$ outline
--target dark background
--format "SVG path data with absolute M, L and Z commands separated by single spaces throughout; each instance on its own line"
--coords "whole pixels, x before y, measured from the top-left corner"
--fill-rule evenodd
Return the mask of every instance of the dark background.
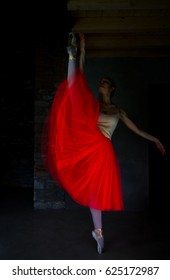
M 37 7 L 29 2 L 1 4 L 1 11 L 0 24 L 1 28 L 0 61 L 1 72 L 0 79 L 0 120 L 1 126 L 0 149 L 1 164 L 0 185 L 0 219 L 1 223 L 0 232 L 0 259 L 13 260 L 36 260 L 89 259 L 93 260 L 100 259 L 110 260 L 118 259 L 122 260 L 129 259 L 152 260 L 169 259 L 169 142 L 169 105 L 168 101 L 170 90 L 169 59 L 125 59 L 99 60 L 88 59 L 87 64 L 88 79 L 92 87 L 91 73 L 96 73 L 93 81 L 97 81 L 102 69 L 97 66 L 102 63 L 103 67 L 114 71 L 119 93 L 115 98 L 123 106 L 139 125 L 160 138 L 165 145 L 167 152 L 166 158 L 161 157 L 154 145 L 146 143 L 121 125 L 115 133 L 115 138 L 114 142 L 121 164 L 126 197 L 126 204 L 134 209 L 139 205 L 148 210 L 148 205 L 142 203 L 147 202 L 149 193 L 149 208 L 151 215 L 146 211 L 141 212 L 105 213 L 103 222 L 105 234 L 105 241 L 106 253 L 98 257 L 95 244 L 91 237 L 92 221 L 89 212 L 75 209 L 75 205 L 66 194 L 64 195 L 67 205 L 68 211 L 61 209 L 54 211 L 49 210 L 45 211 L 34 211 L 35 166 L 39 160 L 35 151 L 36 137 L 38 133 L 35 129 L 36 112 L 35 101 L 38 95 L 37 88 L 44 90 L 50 98 L 53 96 L 54 86 L 65 74 L 65 70 L 60 74 L 60 68 L 65 69 L 66 61 L 65 47 L 67 43 L 67 34 L 73 24 L 66 11 L 66 1 L 62 0 L 54 5 L 41 4 Z M 53 190 L 48 195 L 56 197 L 56 187 L 53 181 L 47 181 L 48 187 L 36 189 L 37 194 L 42 195 L 44 202 L 48 202 L 47 191 Z M 38 176 L 44 184 L 44 173 L 40 167 Z M 140 193 L 147 195 L 140 205 L 141 200 Z M 133 74 L 138 79 L 133 82 Z M 144 190 L 141 182 L 145 181 Z M 37 65 L 37 56 L 40 60 Z M 139 89 L 140 94 L 135 91 Z M 110 64 L 106 67 L 109 60 Z
M 17 201 L 25 201 L 33 208 L 34 188 L 34 138 L 35 134 L 34 127 L 34 112 L 36 88 L 36 61 L 37 51 L 42 47 L 51 53 L 58 48 L 60 51 L 65 49 L 67 42 L 67 35 L 72 25 L 72 21 L 67 12 L 66 7 L 67 1 L 62 1 L 59 7 L 48 7 L 43 5 L 36 7 L 24 4 L 24 6 L 15 4 L 14 6 L 3 7 L 1 13 L 1 85 L 0 104 L 1 138 L 0 142 L 1 164 L 0 191 L 1 200 L 2 204 L 7 206 Z M 144 125 L 150 133 L 158 136 L 165 145 L 167 152 L 166 159 L 161 157 L 153 145 L 149 142 L 149 162 L 148 166 L 149 172 L 149 208 L 160 212 L 169 210 L 168 203 L 168 189 L 169 183 L 168 168 L 169 164 L 168 111 L 168 102 L 170 87 L 167 76 L 164 83 L 162 78 L 157 81 L 149 81 L 147 85 L 148 103 L 147 112 L 144 116 Z M 160 67 L 167 67 L 168 63 L 165 59 L 158 59 L 158 63 L 154 62 L 150 68 L 153 72 L 156 64 L 161 71 Z M 126 105 L 128 107 L 132 100 L 128 100 Z M 58 19 L 60 14 L 63 15 L 62 19 Z M 142 123 L 139 117 L 139 122 Z

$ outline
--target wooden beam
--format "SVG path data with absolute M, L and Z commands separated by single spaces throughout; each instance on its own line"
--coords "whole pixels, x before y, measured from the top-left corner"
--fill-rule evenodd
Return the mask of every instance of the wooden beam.
M 150 30 L 150 31 L 159 30 L 160 32 L 163 30 L 169 30 L 170 28 L 170 17 L 163 16 L 163 17 L 156 16 L 154 17 L 113 17 L 108 18 L 104 17 L 98 18 L 81 18 L 77 20 L 77 21 L 72 28 L 73 32 L 95 33 L 99 33 L 104 32 L 108 33 L 113 32 L 132 32 L 136 31 L 140 32 Z
M 71 0 L 67 2 L 67 7 L 69 11 L 82 10 L 105 10 L 124 9 L 165 9 L 170 8 L 170 1 L 168 0 L 119 0 Z
M 150 17 L 157 16 L 170 16 L 170 9 L 144 9 L 140 10 L 134 9 L 123 10 L 117 9 L 119 10 L 114 9 L 116 10 L 83 10 L 69 11 L 70 16 L 73 18 L 78 20 L 80 18 L 85 18 L 110 17 L 146 17 L 146 16 Z
M 137 48 L 139 49 L 125 49 L 101 50 L 88 50 L 86 53 L 86 57 L 89 58 L 103 58 L 122 57 L 127 57 L 132 58 L 130 57 L 143 58 L 145 57 L 150 58 L 161 58 L 159 57 L 166 58 L 166 57 L 170 58 L 170 48 L 166 50 L 164 49 L 156 49 L 154 50 L 150 49 L 143 50 L 145 49 L 141 49 Z
M 104 34 L 88 34 L 86 37 L 86 48 L 87 50 L 91 48 L 94 49 L 99 49 L 101 50 L 106 48 L 109 50 L 115 48 L 119 49 L 124 47 L 129 48 L 145 48 L 170 47 L 170 33 L 169 36 L 162 34 L 157 35 L 155 34 L 144 34 L 140 35 L 136 34 L 124 34 L 123 36 L 114 34 L 109 34 L 108 36 Z
M 77 33 L 84 32 L 86 37 L 86 52 L 88 57 L 170 57 L 170 0 L 69 0 L 67 6 L 74 23 L 71 30 Z

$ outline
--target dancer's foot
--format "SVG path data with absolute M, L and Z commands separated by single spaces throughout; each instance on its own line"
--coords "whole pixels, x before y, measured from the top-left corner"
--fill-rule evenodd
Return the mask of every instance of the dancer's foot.
M 76 59 L 77 53 L 77 45 L 76 36 L 74 32 L 70 32 L 68 38 L 68 42 L 67 51 L 69 55 L 69 59 Z
M 100 255 L 103 251 L 104 247 L 104 237 L 102 233 L 102 230 L 100 229 L 96 229 L 92 231 L 92 235 L 95 240 L 96 240 L 97 244 L 97 250 Z

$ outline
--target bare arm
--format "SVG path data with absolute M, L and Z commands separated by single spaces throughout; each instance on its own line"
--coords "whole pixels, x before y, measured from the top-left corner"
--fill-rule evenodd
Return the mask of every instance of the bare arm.
M 80 63 L 79 61 L 80 65 L 80 68 L 83 72 L 84 68 L 85 60 L 85 37 L 83 33 L 79 33 L 80 41 Z
M 166 153 L 165 149 L 161 142 L 160 143 L 159 139 L 142 130 L 138 128 L 134 122 L 128 118 L 125 112 L 121 109 L 119 111 L 120 118 L 127 127 L 135 133 L 144 138 L 155 143 L 157 147 L 161 153 L 163 155 L 167 154 Z

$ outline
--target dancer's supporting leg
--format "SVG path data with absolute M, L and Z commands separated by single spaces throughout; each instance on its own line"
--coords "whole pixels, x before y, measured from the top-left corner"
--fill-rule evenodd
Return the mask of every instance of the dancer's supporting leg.
M 96 240 L 97 244 L 97 249 L 99 254 L 101 254 L 103 250 L 104 246 L 104 238 L 102 232 L 102 212 L 103 211 L 99 210 L 93 208 L 90 208 L 91 213 L 93 221 L 94 226 L 94 230 L 92 231 L 92 235 L 95 240 Z
M 101 210 L 93 209 L 95 208 L 90 208 L 91 213 L 93 221 L 94 227 L 94 229 L 102 229 L 102 214 Z

